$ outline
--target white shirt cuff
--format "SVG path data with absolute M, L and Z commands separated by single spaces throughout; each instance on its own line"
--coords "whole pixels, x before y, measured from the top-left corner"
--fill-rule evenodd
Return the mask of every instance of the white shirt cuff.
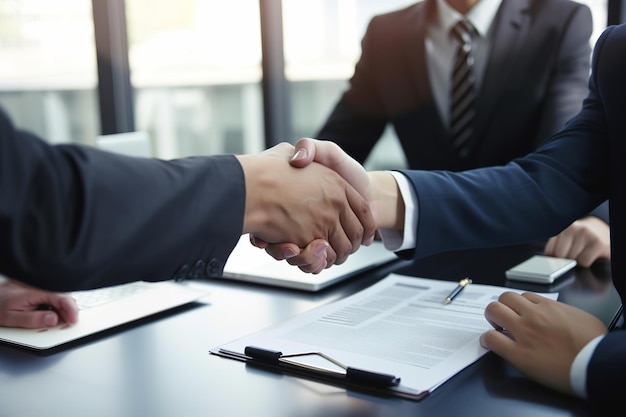
M 586 388 L 587 372 L 587 368 L 592 355 L 596 347 L 605 335 L 600 335 L 588 343 L 577 355 L 572 364 L 570 371 L 570 383 L 575 394 L 582 398 L 587 398 Z
M 418 214 L 417 197 L 415 191 L 407 178 L 402 173 L 395 171 L 387 171 L 394 177 L 398 186 L 404 202 L 405 208 L 404 232 L 390 229 L 380 229 L 379 231 L 386 249 L 396 252 L 403 250 L 412 249 L 416 247 L 416 229 Z

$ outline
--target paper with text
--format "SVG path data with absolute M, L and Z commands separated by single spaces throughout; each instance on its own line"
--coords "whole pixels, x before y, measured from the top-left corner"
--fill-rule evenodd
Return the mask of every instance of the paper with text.
M 249 345 L 280 351 L 284 354 L 314 351 L 322 352 L 349 366 L 397 376 L 401 378 L 400 390 L 416 393 L 431 391 L 485 354 L 487 350 L 480 346 L 479 338 L 482 333 L 492 328 L 484 317 L 484 308 L 504 291 L 524 292 L 508 288 L 495 286 L 472 284 L 463 290 L 450 304 L 444 305 L 443 300 L 457 286 L 456 282 L 411 277 L 392 274 L 374 285 L 351 296 L 297 316 L 287 322 L 220 347 L 235 352 L 243 352 L 245 347 Z M 556 300 L 558 293 L 541 294 Z

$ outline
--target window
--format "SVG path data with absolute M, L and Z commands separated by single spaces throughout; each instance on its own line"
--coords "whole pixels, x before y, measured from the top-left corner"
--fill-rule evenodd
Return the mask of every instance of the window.
M 0 0 L 0 104 L 10 115 L 17 126 L 30 130 L 52 142 L 73 142 L 93 144 L 99 130 L 96 89 L 97 77 L 91 0 Z
M 283 0 L 284 41 L 286 67 L 285 72 L 290 85 L 292 116 L 292 131 L 295 139 L 305 136 L 313 136 L 321 126 L 345 88 L 361 52 L 360 43 L 369 21 L 374 15 L 401 8 L 414 3 L 414 0 L 324 0 L 304 3 L 298 0 Z M 403 165 L 403 152 L 393 133 L 389 129 L 378 143 L 372 155 L 373 164 L 366 164 L 370 169 L 386 166 Z
M 202 154 L 255 152 L 264 148 L 261 88 L 261 52 L 259 6 L 258 0 L 231 0 L 227 1 L 195 0 L 126 0 L 131 82 L 134 89 L 136 129 L 148 131 L 153 139 L 157 157 L 168 158 Z
M 592 13 L 594 29 L 591 38 L 591 42 L 593 46 L 597 39 L 604 29 L 606 28 L 608 19 L 608 0 L 576 0 L 579 2 L 587 5 L 591 9 Z
M 147 131 L 152 138 L 156 156 L 168 158 L 197 154 L 256 152 L 264 148 L 261 52 L 259 0 L 125 0 L 129 43 L 129 56 L 134 97 L 135 129 Z M 92 0 L 0 0 L 0 105 L 7 110 L 17 125 L 31 130 L 52 142 L 72 142 L 93 144 L 100 131 Z M 346 85 L 360 54 L 360 42 L 371 16 L 413 4 L 416 0 L 282 0 L 284 32 L 285 73 L 289 84 L 292 138 L 315 135 Z M 389 129 L 375 150 L 373 159 L 380 162 L 367 168 L 402 165 L 403 155 L 393 133 Z M 605 27 L 609 0 L 579 0 L 592 8 L 594 20 L 593 44 Z M 623 0 L 611 0 L 613 5 L 623 5 Z

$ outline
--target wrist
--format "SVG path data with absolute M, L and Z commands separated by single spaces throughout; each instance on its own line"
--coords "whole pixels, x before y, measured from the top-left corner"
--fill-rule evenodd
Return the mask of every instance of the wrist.
M 404 229 L 405 207 L 404 202 L 395 178 L 389 172 L 383 171 L 372 171 L 368 173 L 373 194 L 371 204 L 377 229 L 389 229 L 402 231 Z
M 248 155 L 237 155 L 236 157 L 241 165 L 244 174 L 245 190 L 245 205 L 242 234 L 250 233 L 253 234 L 260 231 L 267 220 L 266 216 L 268 211 L 263 209 L 264 203 L 262 190 L 270 189 L 263 184 L 269 180 L 263 174 L 264 171 L 258 162 L 258 158 Z

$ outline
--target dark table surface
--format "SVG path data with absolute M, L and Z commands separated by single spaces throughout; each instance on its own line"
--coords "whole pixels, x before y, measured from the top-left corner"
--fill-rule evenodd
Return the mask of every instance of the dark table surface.
M 550 286 L 527 285 L 505 280 L 504 271 L 541 250 L 541 245 L 523 245 L 513 247 L 442 254 L 412 263 L 402 261 L 367 273 L 317 293 L 312 293 L 239 283 L 218 279 L 192 283 L 209 289 L 211 294 L 199 302 L 45 352 L 36 352 L 0 344 L 0 417 L 137 416 L 163 417 L 204 416 L 304 417 L 355 416 L 508 416 L 593 416 L 583 401 L 555 393 L 528 380 L 494 354 L 490 353 L 449 380 L 432 394 L 419 402 L 369 395 L 257 369 L 209 354 L 210 349 L 291 318 L 295 315 L 356 292 L 379 280 L 390 272 L 458 281 L 462 276 L 469 276 L 477 283 L 493 284 L 537 291 L 559 291 L 559 299 L 583 308 L 610 322 L 620 303 L 610 280 L 609 263 L 600 263 L 589 269 L 577 268 Z

